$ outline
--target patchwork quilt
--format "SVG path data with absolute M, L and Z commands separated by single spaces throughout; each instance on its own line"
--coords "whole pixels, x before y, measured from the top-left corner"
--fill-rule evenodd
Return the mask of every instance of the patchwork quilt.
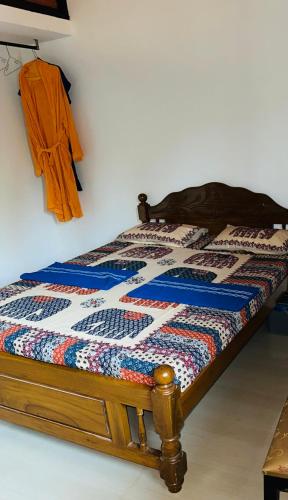
M 33 279 L 24 279 L 0 289 L 0 350 L 40 361 L 86 370 L 95 373 L 146 384 L 153 385 L 153 370 L 164 362 L 175 369 L 176 382 L 185 390 L 206 366 L 210 364 L 256 313 L 288 274 L 288 260 L 284 257 L 278 257 L 218 252 L 188 248 L 137 244 L 117 240 L 65 263 L 68 269 L 83 266 L 85 276 L 102 270 L 118 279 L 104 289 L 99 278 L 95 288 L 66 284 L 40 282 Z

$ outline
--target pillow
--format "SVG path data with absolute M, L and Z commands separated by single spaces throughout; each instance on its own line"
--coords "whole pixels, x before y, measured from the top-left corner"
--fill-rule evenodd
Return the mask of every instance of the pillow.
M 288 230 L 281 230 L 266 228 L 254 228 L 242 226 L 227 226 L 209 245 L 204 248 L 207 250 L 245 251 L 256 254 L 262 254 L 283 255 L 288 253 Z
M 204 249 L 207 245 L 211 243 L 215 236 L 212 235 L 208 233 L 201 235 L 197 241 L 194 241 L 188 245 L 185 247 L 193 250 L 199 250 Z
M 190 225 L 149 222 L 138 225 L 120 234 L 117 239 L 144 244 L 159 244 L 177 247 L 185 247 L 193 242 L 198 240 L 202 235 L 207 233 L 208 229 Z

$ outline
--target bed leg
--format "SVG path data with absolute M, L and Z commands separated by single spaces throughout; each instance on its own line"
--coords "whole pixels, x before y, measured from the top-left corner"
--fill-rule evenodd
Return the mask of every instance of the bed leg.
M 154 377 L 156 384 L 152 391 L 151 398 L 152 396 L 153 417 L 156 432 L 159 434 L 162 442 L 161 451 L 161 455 L 160 476 L 165 482 L 170 492 L 176 493 L 181 490 L 187 468 L 186 453 L 182 451 L 180 440 L 180 432 L 184 423 L 180 401 L 180 388 L 175 385 L 173 381 L 175 376 L 174 371 L 169 365 L 163 365 L 155 369 L 154 373 Z

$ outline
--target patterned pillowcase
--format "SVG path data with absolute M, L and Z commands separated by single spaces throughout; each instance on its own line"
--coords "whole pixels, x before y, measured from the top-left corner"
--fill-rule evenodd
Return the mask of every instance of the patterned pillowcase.
M 138 225 L 120 234 L 117 238 L 121 240 L 144 244 L 159 244 L 177 247 L 185 247 L 193 242 L 197 241 L 200 237 L 208 232 L 208 229 L 190 225 L 180 224 L 174 224 L 149 222 Z
M 209 245 L 205 247 L 205 250 L 244 251 L 255 254 L 260 254 L 283 255 L 288 253 L 288 230 L 281 230 L 266 228 L 255 228 L 240 226 L 227 226 Z
M 197 241 L 194 241 L 188 245 L 187 245 L 186 249 L 187 248 L 195 250 L 199 250 L 204 249 L 207 245 L 211 243 L 214 238 L 214 236 L 208 233 L 204 233 L 206 234 L 201 235 Z

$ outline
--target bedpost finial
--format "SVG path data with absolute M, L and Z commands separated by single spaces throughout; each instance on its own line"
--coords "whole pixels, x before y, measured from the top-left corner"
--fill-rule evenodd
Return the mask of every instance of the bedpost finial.
M 168 365 L 161 365 L 154 370 L 154 379 L 157 385 L 168 385 L 173 383 L 175 377 L 175 373 L 172 367 Z
M 186 454 L 182 451 L 180 439 L 180 432 L 184 423 L 182 410 L 182 406 L 180 400 L 181 394 L 180 387 L 173 383 L 175 375 L 173 368 L 168 365 L 160 365 L 154 371 L 154 377 L 156 384 L 152 390 L 151 395 L 153 418 L 156 432 L 160 435 L 161 443 L 160 472 L 161 478 L 165 480 L 166 485 L 171 493 L 176 493 L 180 491 L 182 486 L 187 468 Z
M 147 195 L 144 193 L 140 193 L 138 197 L 138 200 L 142 203 L 146 203 L 147 201 Z

